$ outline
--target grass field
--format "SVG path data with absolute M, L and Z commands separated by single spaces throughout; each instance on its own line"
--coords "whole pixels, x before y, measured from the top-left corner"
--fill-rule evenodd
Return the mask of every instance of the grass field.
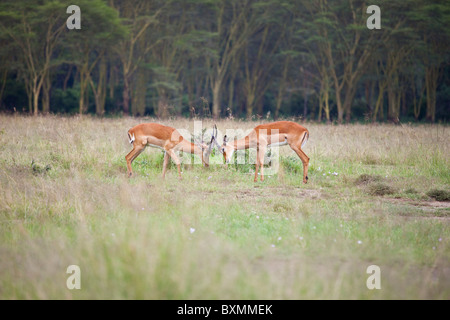
M 148 148 L 133 162 L 134 178 L 127 179 L 124 156 L 131 150 L 126 131 L 136 124 L 153 120 L 128 118 L 116 119 L 49 117 L 16 117 L 2 115 L 0 122 L 0 299 L 450 299 L 450 127 L 440 125 L 328 125 L 304 123 L 311 133 L 304 150 L 310 158 L 308 185 L 302 184 L 302 164 L 288 146 L 280 148 L 281 163 L 278 173 L 268 176 L 264 182 L 253 183 L 253 165 L 212 165 L 207 169 L 195 164 L 183 166 L 183 181 L 177 179 L 176 168 L 172 165 L 163 182 L 161 176 L 163 155 L 160 150 Z M 81 271 L 81 289 L 69 290 L 66 285 L 68 265 L 78 265 Z M 380 266 L 381 289 L 369 290 L 365 283 L 370 275 L 366 271 L 370 265 Z M 221 120 L 216 123 L 221 131 L 231 128 L 250 129 L 259 123 Z M 195 124 L 189 119 L 173 119 L 163 123 L 192 132 Z M 206 119 L 202 125 L 209 129 L 214 123 Z

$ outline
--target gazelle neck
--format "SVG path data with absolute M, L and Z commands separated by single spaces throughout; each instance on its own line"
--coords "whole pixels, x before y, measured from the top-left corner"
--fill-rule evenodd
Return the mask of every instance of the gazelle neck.
M 203 149 L 197 145 L 189 141 L 185 140 L 182 141 L 183 144 L 181 148 L 182 151 L 185 152 L 193 154 L 196 154 L 200 156 L 202 163 L 206 165 L 206 163 L 204 157 Z
M 234 150 L 238 150 L 247 149 L 249 148 L 249 141 L 248 137 L 245 137 L 240 139 L 232 141 L 232 145 L 234 149 Z

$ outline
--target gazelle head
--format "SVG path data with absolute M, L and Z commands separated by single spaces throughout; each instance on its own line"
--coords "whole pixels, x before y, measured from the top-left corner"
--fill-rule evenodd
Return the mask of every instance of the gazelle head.
M 201 147 L 202 149 L 202 162 L 205 167 L 209 167 L 209 161 L 210 155 L 215 144 L 216 146 L 217 144 L 217 128 L 216 124 L 213 128 L 213 132 L 209 144 L 205 144 L 203 140 L 201 142 L 197 142 L 197 145 Z
M 220 151 L 223 155 L 225 163 L 228 164 L 231 160 L 232 156 L 234 152 L 234 148 L 233 145 L 228 143 L 228 138 L 226 134 L 223 139 L 223 144 L 219 148 Z

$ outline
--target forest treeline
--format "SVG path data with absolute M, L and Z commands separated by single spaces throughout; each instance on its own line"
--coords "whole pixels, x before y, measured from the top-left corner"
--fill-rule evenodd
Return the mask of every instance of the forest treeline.
M 372 2 L 353 0 L 78 0 L 71 1 L 49 0 L 2 0 L 0 4 L 0 112 L 42 113 L 152 115 L 163 118 L 171 116 L 256 117 L 276 118 L 289 116 L 304 117 L 312 120 L 346 122 L 358 119 L 369 121 L 448 121 L 450 113 L 450 0 L 377 0 Z M 81 9 L 81 29 L 68 29 L 66 22 L 70 15 L 66 10 L 73 3 Z M 377 5 L 381 11 L 381 29 L 367 29 L 367 19 L 372 15 L 366 11 L 369 5 Z

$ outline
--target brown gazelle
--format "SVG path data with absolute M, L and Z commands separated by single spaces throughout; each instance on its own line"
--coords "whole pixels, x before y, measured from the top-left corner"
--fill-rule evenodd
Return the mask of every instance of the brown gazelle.
M 128 131 L 128 136 L 130 144 L 133 144 L 133 149 L 125 157 L 127 163 L 128 177 L 133 175 L 131 164 L 142 151 L 148 146 L 159 148 L 163 149 L 165 151 L 162 176 L 164 178 L 166 173 L 168 161 L 171 157 L 177 166 L 179 178 L 181 179 L 181 162 L 175 152 L 178 151 L 200 155 L 204 166 L 209 166 L 209 158 L 217 130 L 215 135 L 213 128 L 213 133 L 209 147 L 203 142 L 195 144 L 187 140 L 174 128 L 155 123 L 144 123 L 135 126 Z
M 296 123 L 288 121 L 280 121 L 269 123 L 256 126 L 248 135 L 241 139 L 229 142 L 225 134 L 223 144 L 219 149 L 223 153 L 226 163 L 230 162 L 233 152 L 237 150 L 252 148 L 256 148 L 257 152 L 254 181 L 257 182 L 258 170 L 261 166 L 260 178 L 264 182 L 264 156 L 268 147 L 275 146 L 280 146 L 288 144 L 294 150 L 301 160 L 303 164 L 303 182 L 307 184 L 308 176 L 308 171 L 309 157 L 303 152 L 302 148 L 309 138 L 309 133 L 306 128 Z

